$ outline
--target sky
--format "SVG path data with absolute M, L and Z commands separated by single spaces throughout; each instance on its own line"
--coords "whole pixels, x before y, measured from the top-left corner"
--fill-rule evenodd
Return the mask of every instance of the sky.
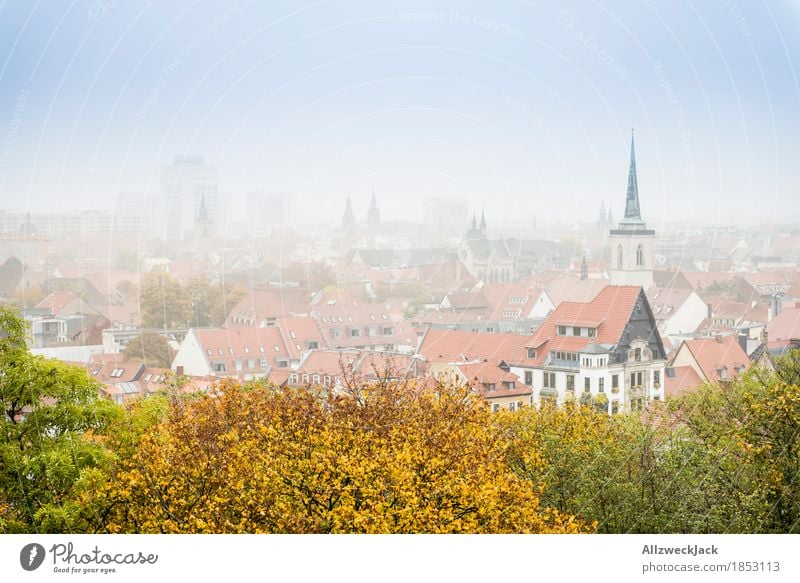
M 161 168 L 177 155 L 200 154 L 218 168 L 219 183 L 234 217 L 244 218 L 246 193 L 256 188 L 294 193 L 297 222 L 339 221 L 348 195 L 358 216 L 364 214 L 374 187 L 383 217 L 414 220 L 422 217 L 422 201 L 431 196 L 461 196 L 490 220 L 594 221 L 603 202 L 619 221 L 623 214 L 631 128 L 635 128 L 639 188 L 643 218 L 650 223 L 685 221 L 692 224 L 800 220 L 800 1 L 694 2 L 672 1 L 414 1 L 124 2 L 117 0 L 79 0 L 55 3 L 27 0 L 0 0 L 0 208 L 40 212 L 112 207 L 118 191 L 159 193 Z

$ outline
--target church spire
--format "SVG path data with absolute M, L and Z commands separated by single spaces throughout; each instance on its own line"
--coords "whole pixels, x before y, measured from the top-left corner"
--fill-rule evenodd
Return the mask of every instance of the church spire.
M 627 190 L 625 212 L 623 223 L 635 223 L 633 224 L 643 223 L 641 216 L 638 189 L 638 184 L 636 168 L 634 139 L 633 130 L 632 128 L 631 140 L 630 163 Z
M 355 222 L 355 217 L 352 208 L 352 204 L 349 196 L 346 201 L 346 206 L 344 214 L 342 218 L 342 229 L 345 230 L 349 229 Z

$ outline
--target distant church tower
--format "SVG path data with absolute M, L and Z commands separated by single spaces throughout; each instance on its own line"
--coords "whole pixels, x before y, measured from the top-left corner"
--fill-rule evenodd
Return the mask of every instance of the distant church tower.
M 348 196 L 346 203 L 346 206 L 344 214 L 342 218 L 342 230 L 346 231 L 354 225 L 355 221 L 355 217 L 352 208 L 351 200 Z
M 610 273 L 612 285 L 635 285 L 649 288 L 653 282 L 653 255 L 655 239 L 655 231 L 648 228 L 641 216 L 636 168 L 634 142 L 632 130 L 630 161 L 625 211 L 624 217 L 616 229 L 612 228 L 609 233 L 610 256 Z
M 371 204 L 368 210 L 367 217 L 367 223 L 370 228 L 377 228 L 380 224 L 380 212 L 377 206 L 374 188 L 372 192 Z
M 211 237 L 212 223 L 206 207 L 205 195 L 204 192 L 201 196 L 201 200 L 196 221 L 195 231 L 196 235 L 194 236 L 199 236 L 205 239 Z

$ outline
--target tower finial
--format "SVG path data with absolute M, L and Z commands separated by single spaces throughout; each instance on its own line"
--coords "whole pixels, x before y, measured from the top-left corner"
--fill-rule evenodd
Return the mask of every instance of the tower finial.
M 623 223 L 633 223 L 637 224 L 642 223 L 638 191 L 638 185 L 635 155 L 634 128 L 631 129 L 630 163 L 626 199 L 625 211 Z

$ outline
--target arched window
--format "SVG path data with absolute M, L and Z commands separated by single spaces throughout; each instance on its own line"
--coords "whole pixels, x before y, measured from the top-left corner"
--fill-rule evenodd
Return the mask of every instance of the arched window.
M 636 255 L 636 262 L 637 266 L 643 266 L 644 262 L 644 252 L 643 245 L 639 244 L 637 248 Z
M 617 254 L 617 259 L 618 267 L 621 268 L 623 267 L 623 249 L 622 244 L 618 245 Z

